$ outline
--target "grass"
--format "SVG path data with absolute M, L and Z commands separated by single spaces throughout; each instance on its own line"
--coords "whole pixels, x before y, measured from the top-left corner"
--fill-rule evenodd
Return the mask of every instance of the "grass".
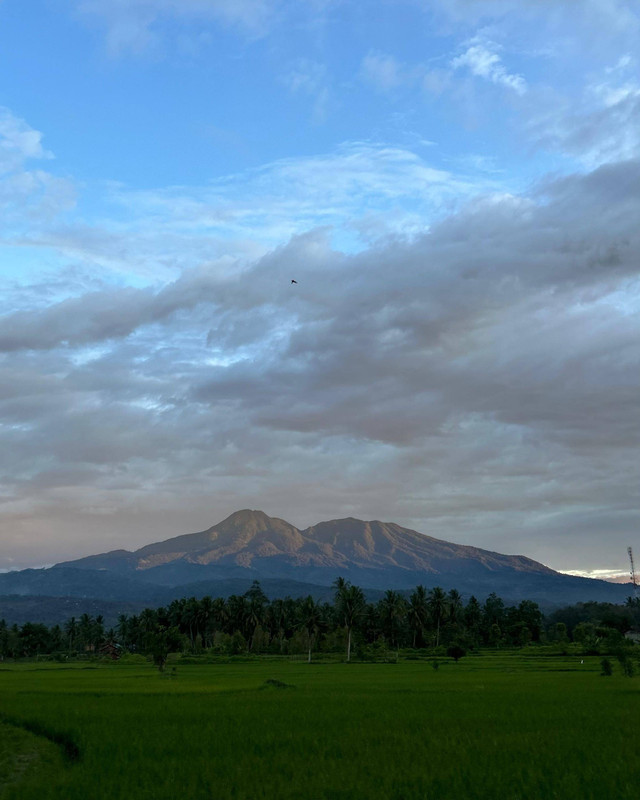
M 107 665 L 96 668 L 19 665 L 0 671 L 0 712 L 47 734 L 49 747 L 70 740 L 79 748 L 77 761 L 58 759 L 56 773 L 33 771 L 30 781 L 6 785 L 2 800 L 155 798 L 313 800 L 368 798 L 438 800 L 442 798 L 508 800 L 636 798 L 639 777 L 635 740 L 640 704 L 640 678 L 600 677 L 599 658 L 553 657 L 500 653 L 466 658 L 456 665 L 446 659 L 436 672 L 429 662 L 402 662 L 398 664 L 306 664 L 275 661 L 197 665 L 182 665 L 161 675 L 149 665 Z
M 61 770 L 63 760 L 55 745 L 44 737 L 7 722 L 0 721 L 0 795 L 11 787 L 25 787 L 32 777 L 36 775 L 36 784 L 42 780 L 55 775 Z

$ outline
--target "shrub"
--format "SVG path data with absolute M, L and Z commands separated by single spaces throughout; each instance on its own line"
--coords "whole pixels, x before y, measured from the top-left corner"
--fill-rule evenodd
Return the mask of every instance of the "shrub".
M 627 677 L 633 677 L 635 673 L 635 666 L 632 658 L 626 655 L 623 655 L 618 657 L 623 673 Z
M 465 656 L 467 652 L 465 648 L 458 644 L 451 644 L 447 649 L 447 656 L 453 658 L 456 663 L 460 660 L 459 659 Z
M 606 657 L 601 660 L 601 676 L 612 676 L 612 662 Z

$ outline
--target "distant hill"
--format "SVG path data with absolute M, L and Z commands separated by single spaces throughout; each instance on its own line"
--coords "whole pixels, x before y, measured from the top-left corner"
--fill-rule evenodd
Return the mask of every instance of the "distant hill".
M 115 626 L 120 614 L 136 614 L 146 607 L 157 607 L 169 604 L 172 600 L 184 597 L 202 597 L 206 596 L 226 598 L 234 594 L 241 595 L 248 591 L 253 583 L 253 579 L 233 578 L 219 581 L 205 581 L 174 587 L 155 587 L 154 593 L 145 599 L 142 591 L 138 599 L 124 600 L 90 597 L 83 594 L 72 596 L 48 596 L 44 594 L 0 594 L 0 619 L 4 619 L 8 624 L 22 624 L 26 622 L 41 622 L 48 625 L 61 624 L 73 616 L 78 617 L 84 612 L 93 616 L 102 615 L 107 628 Z M 316 601 L 331 602 L 335 591 L 330 587 L 284 580 L 267 579 L 261 582 L 261 587 L 268 598 L 313 596 Z M 375 602 L 384 594 L 381 590 L 366 589 L 365 594 L 368 601 Z M 99 577 L 102 573 L 86 570 L 87 578 Z M 105 593 L 104 587 L 100 592 Z
M 474 594 L 481 599 L 493 591 L 512 603 L 527 598 L 548 606 L 592 600 L 622 603 L 630 593 L 629 586 L 561 574 L 525 556 L 500 554 L 474 547 L 449 543 L 392 523 L 347 518 L 323 522 L 302 530 L 281 519 L 269 517 L 261 511 L 241 510 L 205 531 L 177 536 L 133 551 L 118 550 L 59 564 L 49 569 L 20 571 L 0 575 L 0 595 L 101 599 L 109 602 L 160 605 L 178 596 L 228 595 L 258 579 L 281 595 L 318 594 L 318 587 L 328 588 L 339 575 L 370 590 L 398 589 L 407 591 L 418 584 L 456 588 L 466 596 Z

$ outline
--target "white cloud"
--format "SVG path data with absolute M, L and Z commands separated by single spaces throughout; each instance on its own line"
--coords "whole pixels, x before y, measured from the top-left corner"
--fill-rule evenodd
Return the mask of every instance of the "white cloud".
M 330 226 L 338 240 L 349 243 L 349 249 L 362 249 L 364 243 L 358 239 L 362 221 L 374 217 L 377 236 L 411 233 L 423 229 L 462 200 L 497 184 L 487 177 L 471 178 L 433 167 L 426 159 L 407 148 L 374 142 L 350 142 L 329 153 L 279 160 L 257 169 L 223 177 L 205 186 L 179 186 L 153 191 L 137 191 L 121 185 L 107 186 L 106 200 L 114 211 L 111 221 L 103 219 L 94 226 L 85 224 L 51 229 L 43 242 L 72 256 L 124 272 L 134 270 L 142 277 L 155 274 L 161 279 L 176 274 L 185 267 L 222 260 L 230 270 L 252 260 L 295 235 L 319 226 Z
M 402 66 L 393 56 L 383 53 L 372 51 L 363 58 L 361 66 L 361 74 L 364 79 L 382 91 L 390 91 L 401 85 L 405 80 Z
M 321 123 L 326 121 L 332 103 L 326 66 L 322 64 L 308 59 L 299 59 L 284 76 L 283 82 L 293 94 L 303 94 L 313 98 L 313 109 L 312 114 L 314 122 Z
M 49 159 L 53 157 L 51 153 L 45 150 L 42 145 L 42 133 L 32 128 L 23 120 L 13 114 L 9 109 L 0 107 L 0 175 L 14 170 L 22 166 L 24 162 L 30 159 Z
M 527 91 L 527 83 L 521 75 L 508 72 L 496 51 L 496 46 L 491 43 L 473 40 L 465 52 L 452 60 L 451 65 L 454 69 L 467 67 L 474 76 L 483 78 L 495 84 L 500 85 L 512 90 L 521 95 Z
M 28 162 L 35 160 L 50 160 L 54 156 L 42 146 L 42 133 L 32 128 L 8 109 L 0 107 L 0 209 L 2 213 L 0 220 L 0 239 L 15 236 L 18 232 L 39 230 L 42 223 L 54 218 L 62 211 L 72 206 L 75 201 L 75 185 L 66 178 L 61 178 L 41 169 L 30 168 Z

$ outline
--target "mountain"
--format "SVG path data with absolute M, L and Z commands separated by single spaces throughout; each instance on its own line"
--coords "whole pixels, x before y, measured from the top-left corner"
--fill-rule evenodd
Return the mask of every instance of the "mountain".
M 241 510 L 206 531 L 180 536 L 146 546 L 133 552 L 121 550 L 64 563 L 56 566 L 77 569 L 105 570 L 125 576 L 135 575 L 145 581 L 174 585 L 185 580 L 223 576 L 244 576 L 292 578 L 305 581 L 332 582 L 338 574 L 380 588 L 412 586 L 417 582 L 432 582 L 436 576 L 456 577 L 458 581 L 510 573 L 532 573 L 540 575 L 558 575 L 552 569 L 523 556 L 508 556 L 476 548 L 442 541 L 392 523 L 368 522 L 350 518 L 324 522 L 301 531 L 282 519 L 270 517 L 260 511 Z
M 392 523 L 347 518 L 323 522 L 301 530 L 282 519 L 269 517 L 261 511 L 241 510 L 204 531 L 182 535 L 147 545 L 135 551 L 117 550 L 62 563 L 44 570 L 26 570 L 0 575 L 0 595 L 31 597 L 101 598 L 105 601 L 160 605 L 178 596 L 233 593 L 257 579 L 277 587 L 273 596 L 312 594 L 319 596 L 318 587 L 329 587 L 339 575 L 370 590 L 396 589 L 408 590 L 419 584 L 456 588 L 467 596 L 473 594 L 482 599 L 494 590 L 510 603 L 529 598 L 547 606 L 593 600 L 624 603 L 630 588 L 594 579 L 563 575 L 523 555 L 505 555 L 474 547 L 447 542 Z

